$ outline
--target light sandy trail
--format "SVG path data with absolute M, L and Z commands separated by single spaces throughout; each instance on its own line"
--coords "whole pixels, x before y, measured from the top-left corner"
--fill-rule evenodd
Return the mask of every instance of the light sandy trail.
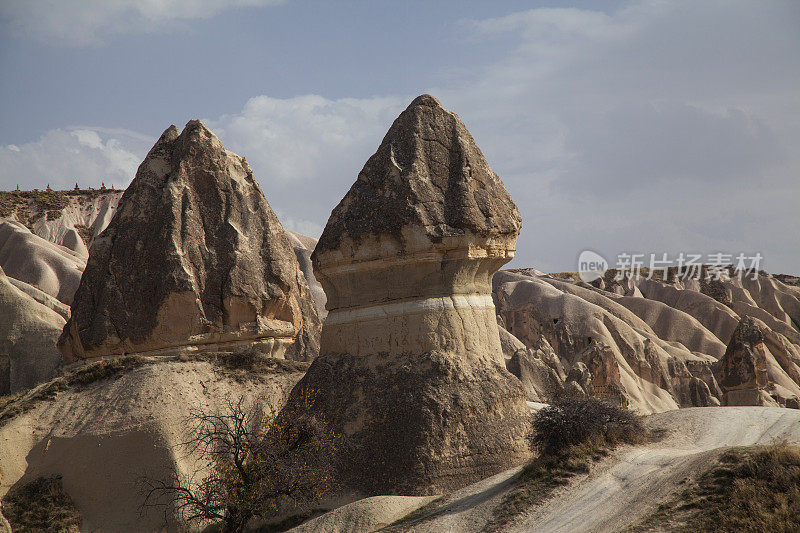
M 531 508 L 503 531 L 536 532 L 595 532 L 618 531 L 638 522 L 653 512 L 664 499 L 681 488 L 684 480 L 712 465 L 717 456 L 727 447 L 766 444 L 778 438 L 800 443 L 800 410 L 766 407 L 705 407 L 674 410 L 645 417 L 648 428 L 667 430 L 660 441 L 642 446 L 625 446 L 597 464 L 589 475 L 578 475 L 541 504 Z M 417 533 L 480 532 L 493 517 L 496 509 L 516 482 L 517 467 L 447 495 L 414 520 L 392 529 Z M 408 512 L 425 501 L 413 502 L 414 498 L 385 496 L 376 510 L 373 498 L 352 503 L 340 512 L 324 515 L 313 525 L 322 531 L 370 532 L 397 518 L 397 506 Z
M 669 433 L 663 440 L 647 446 L 621 450 L 612 461 L 611 466 L 600 467 L 596 473 L 565 487 L 543 505 L 531 509 L 526 517 L 517 522 L 512 531 L 568 532 L 573 533 L 615 531 L 636 523 L 653 511 L 662 500 L 675 491 L 686 477 L 710 465 L 721 449 L 733 446 L 747 446 L 768 443 L 778 438 L 800 443 L 800 410 L 763 407 L 732 407 L 684 409 L 652 415 L 646 419 L 648 428 L 665 428 Z

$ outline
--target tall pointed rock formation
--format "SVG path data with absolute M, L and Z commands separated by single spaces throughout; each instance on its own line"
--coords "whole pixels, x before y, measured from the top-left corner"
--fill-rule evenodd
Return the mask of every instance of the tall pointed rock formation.
M 395 121 L 375 154 L 369 159 L 354 185 L 334 210 L 312 256 L 315 275 L 325 289 L 328 313 L 322 330 L 321 353 L 290 397 L 289 404 L 315 398 L 310 413 L 326 420 L 343 439 L 330 466 L 345 489 L 360 494 L 430 493 L 456 488 L 520 462 L 528 456 L 529 413 L 521 383 L 505 370 L 491 292 L 491 274 L 512 258 L 522 219 L 498 176 L 491 170 L 459 116 L 443 109 L 435 97 L 419 96 Z
M 119 203 L 119 207 L 107 229 L 94 240 L 87 266 L 72 304 L 72 315 L 58 344 L 66 360 L 125 353 L 166 353 L 178 350 L 236 349 L 258 345 L 272 354 L 308 359 L 316 355 L 320 323 L 309 291 L 287 235 L 266 200 L 245 159 L 225 149 L 219 139 L 199 121 L 190 121 L 181 133 L 174 125 L 166 130 L 148 154 Z

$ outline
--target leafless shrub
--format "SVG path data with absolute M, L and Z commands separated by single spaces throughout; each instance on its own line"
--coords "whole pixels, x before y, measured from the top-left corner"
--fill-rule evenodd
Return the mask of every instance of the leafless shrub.
M 225 532 L 243 531 L 254 518 L 266 520 L 276 516 L 291 505 L 310 503 L 319 499 L 329 486 L 328 475 L 319 468 L 317 458 L 332 452 L 336 439 L 323 422 L 306 414 L 314 399 L 309 395 L 292 413 L 283 412 L 278 416 L 257 403 L 249 404 L 242 398 L 227 401 L 224 413 L 211 413 L 202 409 L 193 410 L 188 421 L 192 437 L 182 446 L 206 460 L 206 468 L 187 477 L 176 473 L 167 481 L 144 479 L 145 506 L 168 506 L 174 508 L 187 522 L 208 521 L 219 522 Z
M 592 397 L 561 397 L 535 414 L 533 424 L 534 428 L 533 443 L 543 454 L 553 455 L 571 446 L 576 446 L 591 442 L 602 442 L 611 445 L 621 442 L 635 443 L 644 440 L 646 432 L 639 418 L 631 411 Z

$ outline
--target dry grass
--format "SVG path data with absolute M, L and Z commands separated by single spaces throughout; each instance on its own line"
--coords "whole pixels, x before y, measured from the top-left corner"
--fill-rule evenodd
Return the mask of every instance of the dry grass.
M 29 225 L 45 214 L 48 220 L 55 220 L 61 217 L 63 209 L 69 205 L 69 197 L 62 191 L 46 190 L 44 191 L 25 191 L 20 194 L 24 197 L 31 199 L 37 210 L 36 216 L 29 213 L 30 220 Z
M 102 380 L 119 376 L 133 369 L 149 364 L 168 362 L 193 362 L 202 361 L 211 363 L 223 376 L 242 382 L 264 379 L 271 374 L 281 373 L 304 372 L 308 369 L 310 363 L 266 357 L 258 352 L 232 353 L 226 352 L 208 352 L 206 353 L 186 353 L 173 356 L 144 357 L 135 355 L 108 357 L 91 361 L 28 391 L 0 397 L 0 426 L 13 418 L 30 410 L 43 401 L 53 400 L 59 392 L 71 389 L 80 389 Z
M 70 372 L 56 378 L 31 390 L 0 398 L 0 427 L 9 420 L 32 409 L 40 402 L 54 399 L 58 393 L 72 388 L 81 388 L 101 380 L 116 376 L 147 363 L 146 359 L 136 356 L 121 356 L 123 357 L 106 358 L 90 362 Z
M 29 483 L 11 490 L 3 499 L 3 514 L 9 522 L 14 532 L 76 532 L 80 530 L 82 519 L 69 495 L 64 491 L 60 476 L 46 478 L 42 477 Z
M 196 360 L 210 361 L 222 373 L 238 381 L 251 380 L 256 376 L 288 372 L 305 372 L 311 363 L 270 357 L 256 350 L 241 352 L 219 352 L 191 355 Z
M 733 448 L 723 453 L 715 467 L 699 476 L 690 487 L 671 500 L 660 506 L 658 511 L 633 530 L 638 531 L 696 531 L 718 533 L 733 531 L 786 533 L 800 531 L 800 446 L 781 442 L 766 446 Z
M 48 220 L 54 220 L 59 219 L 64 209 L 69 205 L 70 197 L 87 198 L 91 199 L 101 195 L 116 192 L 111 190 L 88 189 L 72 190 L 51 190 L 5 191 L 0 191 L 0 218 L 6 218 L 15 215 L 17 220 L 26 226 L 30 227 L 39 219 L 46 215 Z
M 19 221 L 29 226 L 46 214 L 49 220 L 59 219 L 63 210 L 69 203 L 69 197 L 62 191 L 45 190 L 47 191 L 0 191 L 0 217 L 9 217 L 14 213 Z M 35 208 L 36 214 L 32 212 L 31 207 Z
M 91 228 L 85 225 L 80 224 L 76 224 L 74 227 L 83 241 L 87 248 L 90 244 L 93 236 L 93 232 Z
M 548 275 L 553 278 L 563 280 L 574 280 L 578 281 L 580 278 L 577 272 L 558 272 L 556 273 L 549 273 Z
M 0 191 L 0 217 L 9 217 L 13 214 L 18 211 L 21 206 L 27 208 L 28 202 L 19 192 Z
M 553 455 L 542 455 L 526 465 L 520 474 L 513 489 L 506 494 L 502 502 L 494 511 L 492 518 L 482 530 L 487 533 L 492 533 L 502 531 L 519 516 L 532 506 L 542 503 L 558 488 L 569 483 L 570 479 L 577 474 L 588 473 L 595 462 L 609 454 L 611 446 L 600 439 L 568 447 Z

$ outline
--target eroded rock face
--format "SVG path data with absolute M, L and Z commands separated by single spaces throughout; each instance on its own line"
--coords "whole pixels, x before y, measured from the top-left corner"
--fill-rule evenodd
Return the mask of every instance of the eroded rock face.
M 286 231 L 291 242 L 302 273 L 305 277 L 315 304 L 318 315 L 323 320 L 327 315 L 327 311 L 325 307 L 327 299 L 321 284 L 315 278 L 311 259 L 311 255 L 317 243 L 317 239 L 291 231 Z
M 664 276 L 616 279 L 613 270 L 591 284 L 583 283 L 577 274 L 565 273 L 550 275 L 528 268 L 497 272 L 492 280 L 499 322 L 530 351 L 544 340 L 552 347 L 567 374 L 563 387 L 566 394 L 600 396 L 645 413 L 678 407 L 728 405 L 797 405 L 800 389 L 800 289 L 783 281 L 792 277 L 760 272 L 756 280 L 730 269 L 730 280 L 698 280 L 673 268 Z M 747 341 L 745 331 L 763 340 Z M 557 367 L 543 359 L 555 371 Z
M 746 315 L 741 321 L 735 331 L 724 355 L 715 366 L 716 378 L 724 394 L 725 405 L 785 405 L 791 400 L 800 396 L 800 387 L 797 382 L 800 375 L 800 352 L 780 334 L 769 329 L 762 321 Z
M 64 318 L 18 288 L 5 274 L 0 267 L 0 396 L 26 389 L 52 377 L 61 361 L 55 343 L 64 324 Z
M 292 393 L 289 403 L 303 401 L 309 394 L 317 398 L 311 410 L 330 423 L 343 440 L 332 463 L 343 486 L 359 494 L 431 493 L 456 488 L 494 473 L 528 458 L 529 413 L 521 383 L 506 371 L 491 294 L 491 275 L 513 256 L 521 217 L 497 175 L 493 173 L 458 116 L 443 109 L 435 98 L 426 95 L 418 98 L 400 115 L 343 200 L 335 208 L 312 256 L 315 274 L 326 291 L 328 313 L 322 333 L 321 354 Z
M 386 256 L 363 240 L 377 239 L 388 247 L 386 253 L 404 244 L 406 252 L 430 249 L 431 244 L 457 237 L 496 239 L 498 250 L 512 240 L 511 249 L 521 226 L 521 216 L 499 178 L 491 169 L 468 131 L 456 114 L 444 110 L 436 99 L 429 95 L 421 95 L 394 122 L 377 151 L 366 163 L 357 180 L 333 212 L 315 250 L 317 260 L 328 264 L 324 257 L 347 256 L 354 260 Z
M 87 265 L 72 304 L 72 315 L 58 344 L 66 360 L 124 353 L 163 353 L 179 349 L 226 349 L 256 346 L 278 357 L 288 349 L 289 356 L 304 359 L 316 354 L 316 330 L 320 327 L 314 304 L 286 234 L 266 200 L 245 159 L 224 149 L 222 143 L 200 121 L 190 121 L 181 133 L 174 125 L 165 131 L 149 153 L 125 193 L 107 229 L 94 240 Z
M 751 389 L 764 389 L 767 385 L 767 366 L 763 334 L 751 318 L 744 318 L 735 332 L 718 369 L 718 381 L 725 391 Z
M 651 413 L 682 407 L 712 405 L 717 401 L 710 392 L 707 383 L 699 376 L 692 374 L 687 365 L 704 369 L 716 360 L 710 355 L 692 352 L 681 344 L 660 338 L 642 318 L 601 291 L 544 276 L 502 271 L 494 276 L 494 296 L 497 306 L 498 318 L 508 331 L 530 348 L 534 348 L 544 340 L 552 347 L 563 370 L 551 363 L 547 364 L 560 375 L 567 374 L 564 384 L 565 393 L 572 395 L 586 394 L 614 402 L 643 413 Z
M 13 220 L 1 220 L 0 225 L 0 264 L 8 276 L 37 288 L 67 305 L 71 304 L 86 264 L 86 258 L 64 247 L 50 242 L 30 232 L 28 228 Z
M 533 346 L 529 348 L 505 329 L 499 326 L 501 346 L 506 362 L 506 368 L 521 381 L 526 393 L 527 400 L 533 402 L 549 402 L 564 393 L 564 384 L 565 374 L 558 358 L 546 339 L 542 338 Z
M 92 191 L 84 194 L 69 194 L 69 204 L 58 214 L 57 219 L 53 213 L 38 218 L 32 227 L 33 232 L 45 239 L 68 248 L 83 256 L 88 258 L 88 248 L 95 237 L 105 229 L 113 216 L 123 192 L 119 191 Z

